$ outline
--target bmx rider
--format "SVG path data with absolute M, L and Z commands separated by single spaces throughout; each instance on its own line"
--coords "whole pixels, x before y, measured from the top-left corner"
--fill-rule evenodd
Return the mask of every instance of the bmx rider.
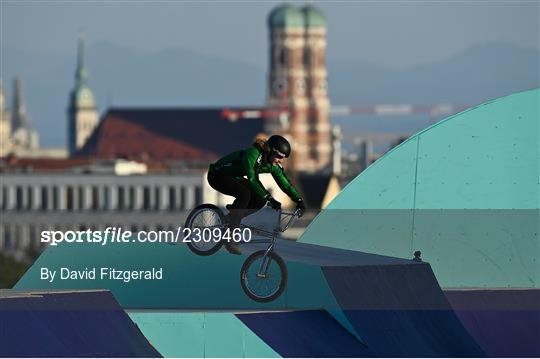
M 288 179 L 282 166 L 283 161 L 291 154 L 291 144 L 283 137 L 276 134 L 267 139 L 258 137 L 250 148 L 236 151 L 223 157 L 209 166 L 208 181 L 211 187 L 222 193 L 235 197 L 233 204 L 226 207 L 230 210 L 226 218 L 229 228 L 237 228 L 243 218 L 255 212 L 263 207 L 268 203 L 272 208 L 277 210 L 281 208 L 281 203 L 272 197 L 268 191 L 259 180 L 258 173 L 271 173 L 274 179 L 282 191 L 286 193 L 296 203 L 301 217 L 306 208 L 304 202 L 298 192 Z M 230 253 L 241 254 L 239 245 L 229 242 L 224 245 Z

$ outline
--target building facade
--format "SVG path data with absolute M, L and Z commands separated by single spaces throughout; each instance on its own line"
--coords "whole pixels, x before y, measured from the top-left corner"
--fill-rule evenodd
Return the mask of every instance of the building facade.
M 290 165 L 294 170 L 302 172 L 314 172 L 330 169 L 332 155 L 331 132 L 329 117 L 330 103 L 327 91 L 326 48 L 326 24 L 322 13 L 310 4 L 300 9 L 286 3 L 274 9 L 269 15 L 268 22 L 270 37 L 268 88 L 267 89 L 267 107 L 275 114 L 266 122 L 266 132 L 287 135 L 292 142 L 294 149 Z
M 205 178 L 201 173 L 185 174 L 170 173 L 122 176 L 113 173 L 93 174 L 78 173 L 65 171 L 57 172 L 50 171 L 30 173 L 3 173 L 0 191 L 0 205 L 2 216 L 0 223 L 0 252 L 23 258 L 28 250 L 41 250 L 40 233 L 44 230 L 100 230 L 114 226 L 134 232 L 142 230 L 165 230 L 183 226 L 188 212 L 197 205 L 203 202 L 203 182 Z
M 25 257 L 29 251 L 41 251 L 44 244 L 40 243 L 40 232 L 46 230 L 66 231 L 71 230 L 103 230 L 108 227 L 117 227 L 133 232 L 159 230 L 172 230 L 184 225 L 186 217 L 192 209 L 202 203 L 212 203 L 221 207 L 231 203 L 235 198 L 219 193 L 209 186 L 204 171 L 186 173 L 164 172 L 122 175 L 125 171 L 119 170 L 119 161 L 107 168 L 100 168 L 94 165 L 69 170 L 2 173 L 2 182 L 0 186 L 0 253 L 5 253 L 21 259 Z M 281 201 L 285 207 L 291 207 L 295 204 L 284 194 L 269 174 L 262 174 L 261 181 L 274 197 Z M 296 239 L 302 232 L 307 223 L 305 221 L 296 224 L 287 234 Z M 129 166 L 132 173 L 135 167 L 132 162 Z M 314 214 L 308 214 L 305 219 L 312 219 Z M 95 173 L 86 173 L 90 168 Z

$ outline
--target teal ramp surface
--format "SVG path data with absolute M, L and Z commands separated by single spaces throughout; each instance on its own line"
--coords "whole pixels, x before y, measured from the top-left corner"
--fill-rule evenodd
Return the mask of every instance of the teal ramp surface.
M 232 312 L 204 312 L 152 311 L 130 311 L 129 314 L 131 318 L 139 327 L 151 343 L 157 347 L 164 357 L 259 357 L 270 358 L 279 357 L 280 355 L 247 327 Z
M 213 356 L 221 349 L 230 356 L 262 356 L 285 355 L 290 352 L 313 354 L 301 348 L 273 341 L 256 322 L 240 321 L 234 314 L 240 312 L 310 311 L 325 310 L 342 329 L 332 332 L 353 337 L 357 344 L 369 347 L 364 356 L 448 356 L 456 354 L 478 357 L 481 353 L 462 327 L 444 298 L 429 265 L 421 262 L 280 240 L 276 245 L 276 250 L 286 261 L 289 274 L 288 285 L 283 295 L 274 302 L 264 304 L 251 301 L 244 295 L 239 282 L 239 270 L 246 256 L 232 256 L 222 251 L 210 257 L 199 257 L 193 254 L 184 245 L 174 245 L 139 243 L 98 245 L 86 244 L 64 244 L 48 248 L 19 282 L 15 288 L 108 288 L 161 353 L 168 356 Z M 163 279 L 134 281 L 127 283 L 120 280 L 100 279 L 57 280 L 51 283 L 40 279 L 40 269 L 59 270 L 63 267 L 80 270 L 87 268 L 113 267 L 119 269 L 140 269 L 163 268 Z M 409 330 L 431 333 L 437 337 L 447 336 L 446 341 L 434 340 L 434 336 L 408 335 Z M 320 342 L 318 347 L 321 355 L 337 348 L 328 348 L 329 342 Z M 363 271 L 371 280 L 357 283 L 353 276 Z M 392 298 L 375 308 L 369 306 L 373 301 L 372 293 L 377 303 L 383 298 Z M 303 326 L 300 317 L 289 316 L 296 326 Z M 254 245 L 245 247 L 248 253 L 259 248 Z M 347 301 L 348 295 L 356 299 L 353 306 Z M 192 331 L 199 333 L 197 339 L 189 336 Z M 316 329 L 324 332 L 329 330 L 329 326 Z M 408 343 L 410 338 L 415 338 L 414 347 Z M 352 356 L 342 350 L 341 356 Z M 220 336 L 215 333 L 228 332 Z
M 540 163 L 539 90 L 534 89 L 490 101 L 443 120 L 411 137 L 376 161 L 348 185 L 309 226 L 301 238 L 301 242 L 404 258 L 412 258 L 415 251 L 421 250 L 423 259 L 430 262 L 442 287 L 515 287 L 538 288 L 540 281 L 538 266 L 539 240 Z

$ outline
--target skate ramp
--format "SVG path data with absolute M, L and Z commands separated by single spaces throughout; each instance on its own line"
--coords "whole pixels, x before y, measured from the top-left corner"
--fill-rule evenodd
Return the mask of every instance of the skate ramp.
M 304 310 L 302 311 L 274 312 L 266 312 L 242 314 L 236 315 L 239 319 L 283 357 L 372 357 L 376 356 L 375 352 L 368 346 L 360 341 L 324 310 Z
M 22 292 L 4 290 L 0 292 L 0 357 L 161 357 L 160 353 L 150 344 L 138 328 L 119 305 L 109 291 L 45 292 L 40 291 Z
M 373 356 L 392 357 L 431 357 L 482 356 L 483 352 L 466 331 L 452 310 L 437 283 L 429 265 L 425 264 L 411 266 L 402 264 L 387 266 L 362 266 L 328 267 L 323 268 L 324 275 L 347 318 L 358 334 L 370 348 Z
M 248 347 L 259 356 L 285 355 L 314 356 L 315 351 L 324 354 L 337 353 L 341 356 L 483 356 L 482 352 L 463 328 L 441 291 L 428 263 L 286 241 L 277 241 L 276 250 L 286 261 L 289 277 L 288 285 L 282 296 L 272 303 L 257 303 L 246 297 L 240 287 L 239 272 L 247 254 L 260 248 L 256 245 L 244 246 L 245 256 L 234 256 L 222 251 L 210 257 L 200 257 L 193 254 L 183 245 L 149 244 L 110 244 L 104 247 L 87 244 L 64 244 L 48 248 L 17 285 L 17 289 L 42 287 L 49 288 L 106 288 L 111 290 L 119 302 L 159 351 L 172 356 L 215 356 L 224 344 L 230 356 L 245 356 Z M 159 280 L 136 281 L 128 283 L 110 279 L 46 281 L 40 279 L 40 268 L 58 269 L 64 267 L 81 270 L 88 267 L 147 268 L 163 267 L 163 278 Z M 308 344 L 295 336 L 285 340 L 285 344 L 268 335 L 270 325 L 278 334 L 282 327 L 299 328 L 316 338 L 316 333 L 332 333 L 338 343 L 356 342 L 355 346 L 331 345 L 324 341 Z M 188 335 L 179 343 L 176 333 L 192 331 L 196 327 L 202 339 L 192 339 Z M 215 334 L 224 331 L 231 339 L 227 340 Z M 245 333 L 237 336 L 229 333 Z
M 414 251 L 420 250 L 425 261 L 430 262 L 441 287 L 496 288 L 538 288 L 540 284 L 540 272 L 537 267 L 540 244 L 538 227 L 540 191 L 540 155 L 539 148 L 540 120 L 539 107 L 540 89 L 533 89 L 486 102 L 445 119 L 414 135 L 385 154 L 349 183 L 309 226 L 299 240 L 303 242 L 403 258 L 412 258 Z
M 540 289 L 453 289 L 445 291 L 445 295 L 462 323 L 471 335 L 488 356 L 495 357 L 540 357 Z

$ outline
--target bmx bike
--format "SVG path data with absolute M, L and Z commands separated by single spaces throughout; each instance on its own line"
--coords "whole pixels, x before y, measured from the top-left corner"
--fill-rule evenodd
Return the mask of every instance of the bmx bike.
M 277 223 L 273 231 L 264 230 L 256 227 L 241 224 L 240 228 L 249 230 L 250 236 L 249 243 L 259 243 L 268 244 L 267 248 L 250 254 L 243 264 L 240 273 L 241 286 L 246 295 L 253 300 L 259 302 L 269 302 L 275 300 L 283 293 L 287 283 L 287 270 L 284 260 L 274 251 L 276 240 L 281 232 L 286 231 L 292 223 L 294 218 L 299 216 L 299 211 L 285 212 L 280 209 L 277 218 Z M 191 251 L 198 255 L 207 256 L 214 254 L 228 241 L 220 234 L 228 228 L 225 219 L 225 215 L 222 209 L 212 204 L 202 204 L 193 209 L 186 219 L 185 227 L 191 230 L 208 231 L 215 234 L 214 230 L 219 229 L 218 236 L 201 236 L 198 241 L 191 240 L 187 241 L 187 245 Z M 251 239 L 251 232 L 262 237 L 262 239 Z M 232 243 L 239 244 L 248 241 L 236 240 Z

